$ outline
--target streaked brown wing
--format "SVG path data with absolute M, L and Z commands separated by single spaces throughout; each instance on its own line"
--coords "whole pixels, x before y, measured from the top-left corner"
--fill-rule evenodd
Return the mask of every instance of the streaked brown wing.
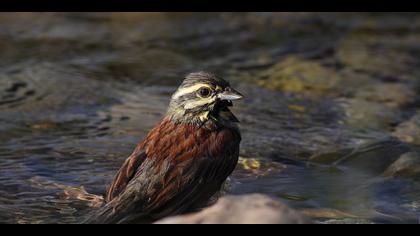
M 219 129 L 202 128 L 191 125 L 178 125 L 166 120 L 149 133 L 144 142 L 138 146 L 137 150 L 147 150 L 147 155 L 143 152 L 137 152 L 128 158 L 116 176 L 108 191 L 107 197 L 108 203 L 92 215 L 85 223 L 127 223 L 140 218 L 149 217 L 156 219 L 165 216 L 185 212 L 207 200 L 218 191 L 223 183 L 236 166 L 239 150 L 240 135 L 237 131 L 223 128 Z
M 154 160 L 149 158 L 144 161 L 135 176 L 124 189 L 124 190 L 104 206 L 96 211 L 83 223 L 99 223 L 103 224 L 110 223 L 148 223 L 165 216 L 187 212 L 196 209 L 205 205 L 208 201 L 220 188 L 225 179 L 232 171 L 236 164 L 237 156 L 232 157 L 221 157 L 229 160 L 225 162 L 218 162 L 212 157 L 204 157 L 184 160 L 182 163 L 175 163 L 167 159 L 160 163 L 161 168 L 168 168 L 164 174 L 156 172 Z
M 143 162 L 146 158 L 146 153 L 142 150 L 135 150 L 126 160 L 122 166 L 117 173 L 112 182 L 108 188 L 105 197 L 105 201 L 108 202 L 112 200 L 116 196 L 122 192 L 135 175 L 139 167 Z
M 203 156 L 182 161 L 182 163 L 172 163 L 177 166 L 168 171 L 166 176 L 157 179 L 154 185 L 157 191 L 148 193 L 153 197 L 143 205 L 143 210 L 156 219 L 169 215 L 181 213 L 203 207 L 209 202 L 210 198 L 218 192 L 226 179 L 232 172 L 236 166 L 238 155 L 232 156 L 221 156 L 217 157 L 227 161 L 217 161 L 215 157 L 209 156 Z M 139 176 L 139 179 L 146 177 Z
M 150 140 L 159 140 L 163 136 L 164 136 L 174 129 L 174 125 L 166 120 L 163 120 L 151 130 L 143 142 L 139 143 L 134 151 L 126 160 L 122 166 L 117 173 L 107 190 L 104 198 L 106 202 L 109 202 L 117 196 L 124 191 L 128 184 L 134 177 L 139 170 L 139 168 L 145 160 L 147 156 L 145 149 L 145 144 Z

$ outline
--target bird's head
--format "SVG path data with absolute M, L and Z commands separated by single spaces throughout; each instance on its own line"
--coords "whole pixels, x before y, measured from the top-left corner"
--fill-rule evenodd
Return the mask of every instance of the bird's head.
M 243 98 L 243 95 L 233 89 L 228 82 L 212 74 L 204 72 L 198 72 L 187 75 L 186 77 L 175 93 L 172 95 L 167 115 L 171 117 L 172 120 L 183 123 L 203 123 L 211 119 L 215 121 L 226 122 L 238 122 L 235 116 L 234 116 L 227 107 L 232 106 L 232 100 L 237 100 Z

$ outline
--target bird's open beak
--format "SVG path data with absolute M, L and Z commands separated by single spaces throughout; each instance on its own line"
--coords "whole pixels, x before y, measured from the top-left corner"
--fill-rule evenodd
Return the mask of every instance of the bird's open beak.
M 225 91 L 223 92 L 218 94 L 218 98 L 221 100 L 230 100 L 230 101 L 234 100 L 238 100 L 243 98 L 244 96 L 236 90 L 231 89 L 227 91 Z

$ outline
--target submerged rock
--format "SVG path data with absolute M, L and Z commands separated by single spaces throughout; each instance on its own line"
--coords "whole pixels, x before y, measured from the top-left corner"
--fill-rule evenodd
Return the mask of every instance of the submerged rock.
M 414 102 L 416 98 L 416 92 L 413 87 L 407 84 L 401 83 L 387 83 L 379 82 L 381 83 L 376 83 L 359 90 L 355 96 L 358 98 L 364 99 L 368 101 L 377 102 L 386 105 L 390 107 L 398 107 Z
M 214 205 L 201 211 L 201 212 L 178 216 L 170 217 L 157 221 L 156 224 L 285 224 L 310 223 L 305 217 L 295 210 L 273 198 L 260 194 L 249 194 L 251 195 L 235 196 L 226 196 L 222 198 Z
M 420 145 L 420 112 L 416 112 L 418 113 L 416 114 L 408 120 L 401 123 L 397 126 L 393 134 L 400 139 L 408 143 L 419 145 Z
M 352 148 L 349 148 L 337 150 L 326 153 L 316 154 L 309 158 L 310 161 L 326 164 L 340 165 L 342 166 L 354 168 L 358 170 L 362 170 L 368 173 L 376 174 L 380 174 L 403 154 L 408 152 L 410 149 L 407 145 L 396 139 L 390 138 L 387 139 L 376 141 Z
M 305 216 L 316 219 L 348 219 L 352 218 L 354 219 L 361 218 L 357 216 L 350 213 L 341 211 L 336 209 L 327 209 L 321 208 L 319 209 L 304 209 L 301 211 Z
M 393 109 L 385 105 L 379 103 L 367 101 L 362 99 L 341 99 L 341 105 L 346 115 L 342 123 L 354 128 L 367 129 L 389 130 L 392 124 L 398 123 L 401 118 L 401 113 L 398 109 Z
M 360 219 L 350 218 L 346 218 L 344 219 L 331 219 L 323 221 L 318 222 L 320 223 L 323 224 L 374 224 L 374 222 L 367 219 Z
M 336 50 L 336 56 L 339 62 L 345 66 L 349 67 L 354 70 L 366 72 L 372 74 L 383 76 L 394 76 L 401 78 L 410 77 L 410 73 L 413 69 L 413 65 L 416 65 L 417 60 L 410 52 L 410 47 L 404 42 L 404 38 L 394 37 L 390 40 L 385 37 L 372 34 L 363 34 L 353 33 L 341 40 L 338 44 Z
M 386 169 L 383 175 L 387 177 L 393 177 L 397 176 L 402 177 L 420 177 L 420 154 L 415 152 L 410 152 L 403 155 L 396 161 Z

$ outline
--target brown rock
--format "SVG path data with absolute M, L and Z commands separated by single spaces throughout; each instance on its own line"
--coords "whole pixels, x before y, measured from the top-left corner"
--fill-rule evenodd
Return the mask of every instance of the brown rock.
M 407 177 L 420 177 L 420 156 L 418 153 L 414 152 L 410 152 L 403 155 L 396 161 L 391 165 L 388 168 L 383 174 L 384 176 L 388 177 L 392 176 Z
M 420 112 L 417 112 L 415 115 L 408 120 L 401 123 L 397 126 L 393 134 L 400 139 L 405 142 L 412 144 L 419 145 L 420 143 Z

